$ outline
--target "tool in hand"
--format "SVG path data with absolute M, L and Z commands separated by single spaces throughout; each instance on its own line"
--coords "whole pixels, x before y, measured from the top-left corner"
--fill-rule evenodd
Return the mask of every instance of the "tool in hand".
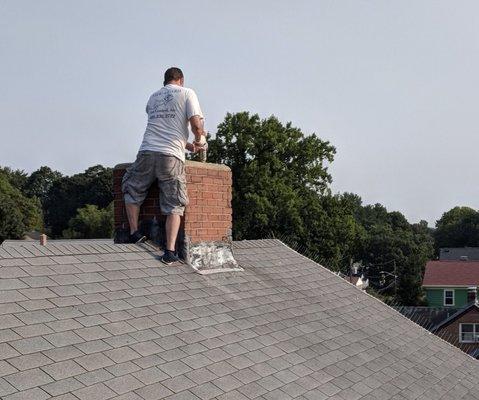
M 196 142 L 199 146 L 200 148 L 199 153 L 200 161 L 202 162 L 206 162 L 207 156 L 206 151 L 207 153 L 207 142 L 205 136 L 201 135 L 200 140 Z

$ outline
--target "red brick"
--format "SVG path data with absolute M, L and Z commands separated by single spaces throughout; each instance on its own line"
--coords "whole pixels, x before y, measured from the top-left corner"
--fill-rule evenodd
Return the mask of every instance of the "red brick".
M 220 171 L 216 170 L 208 170 L 207 173 L 208 176 L 218 176 L 218 175 Z
M 191 177 L 191 182 L 194 183 L 202 183 L 204 178 L 200 176 L 194 175 L 192 176 Z
M 229 233 L 232 227 L 231 190 L 231 171 L 220 169 L 216 166 L 208 164 L 187 163 L 186 167 L 188 196 L 190 200 L 185 212 L 181 227 L 193 242 L 213 240 L 223 240 Z M 126 214 L 121 191 L 121 182 L 124 173 L 124 169 L 115 169 L 113 174 L 114 178 L 114 188 L 115 228 L 127 224 Z M 140 218 L 151 219 L 155 216 L 159 219 L 164 217 L 160 216 L 158 187 L 155 183 L 150 189 L 140 213 Z

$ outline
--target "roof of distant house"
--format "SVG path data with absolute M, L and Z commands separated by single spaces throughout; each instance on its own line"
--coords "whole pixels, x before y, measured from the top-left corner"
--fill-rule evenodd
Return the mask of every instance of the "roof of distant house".
M 439 261 L 429 261 L 426 265 L 423 281 L 423 286 L 479 286 L 479 261 Z
M 414 306 L 396 306 L 395 309 L 405 316 L 426 329 L 431 331 L 438 325 L 453 315 L 457 313 L 457 311 L 462 310 L 462 308 L 448 307 L 436 307 Z
M 205 275 L 196 274 L 189 266 L 167 267 L 159 262 L 156 249 L 146 245 L 116 245 L 106 242 L 49 242 L 45 247 L 30 243 L 0 246 L 0 396 L 1 400 L 46 399 L 56 395 L 66 399 L 122 398 L 135 399 L 292 399 L 398 399 L 475 398 L 479 384 L 479 364 L 472 358 L 316 263 L 292 250 L 277 240 L 234 242 L 234 254 L 244 271 Z
M 475 302 L 471 302 L 458 310 L 447 318 L 442 321 L 441 321 L 435 326 L 430 330 L 434 332 L 435 332 L 441 328 L 449 324 L 468 312 L 472 309 L 479 309 L 479 308 L 478 304 L 474 301 Z
M 469 260 L 474 261 L 479 261 L 479 247 L 464 247 L 460 248 L 441 248 L 439 258 L 441 260 L 459 260 L 463 257 Z

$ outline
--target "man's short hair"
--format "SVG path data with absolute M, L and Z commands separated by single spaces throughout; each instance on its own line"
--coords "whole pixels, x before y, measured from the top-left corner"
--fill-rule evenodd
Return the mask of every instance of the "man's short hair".
M 166 70 L 164 76 L 164 85 L 166 85 L 170 82 L 172 81 L 176 81 L 183 78 L 184 77 L 183 73 L 180 68 L 175 67 L 171 67 Z

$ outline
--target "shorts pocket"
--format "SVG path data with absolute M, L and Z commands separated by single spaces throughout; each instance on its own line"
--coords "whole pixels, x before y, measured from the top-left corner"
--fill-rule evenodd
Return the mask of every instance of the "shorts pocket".
M 128 169 L 127 169 L 123 176 L 122 180 L 121 187 L 123 193 L 126 193 L 127 189 L 128 181 L 130 177 L 130 174 Z
M 130 173 L 136 174 L 138 175 L 142 175 L 149 172 L 149 171 L 152 167 L 152 159 L 151 154 L 143 152 L 139 152 L 135 161 L 131 166 L 130 169 L 131 167 Z
M 187 206 L 189 202 L 189 200 L 187 194 L 186 186 L 186 182 L 178 180 L 177 182 L 178 188 L 177 187 L 178 199 L 180 205 L 181 203 L 181 206 Z

